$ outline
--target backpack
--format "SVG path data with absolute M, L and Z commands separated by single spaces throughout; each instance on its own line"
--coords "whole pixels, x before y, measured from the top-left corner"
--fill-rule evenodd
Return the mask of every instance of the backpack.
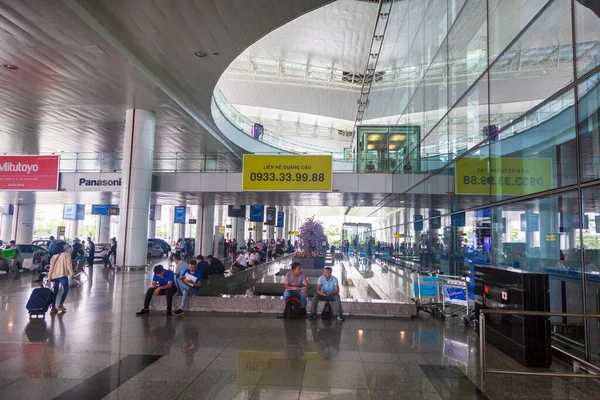
M 330 320 L 332 317 L 331 307 L 329 301 L 327 301 L 326 300 L 325 305 L 321 314 L 321 318 L 324 320 Z
M 284 311 L 283 318 L 288 319 L 298 319 L 302 318 L 301 303 L 299 297 L 290 297 L 286 302 Z

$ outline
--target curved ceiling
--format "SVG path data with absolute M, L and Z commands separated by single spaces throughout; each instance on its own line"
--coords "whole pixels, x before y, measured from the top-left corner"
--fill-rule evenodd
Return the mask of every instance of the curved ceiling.
M 18 65 L 18 70 L 0 69 L 0 151 L 15 153 L 57 152 L 61 151 L 112 152 L 121 151 L 125 110 L 134 107 L 156 111 L 156 149 L 163 152 L 206 151 L 243 151 L 220 135 L 211 116 L 210 105 L 213 90 L 221 74 L 236 56 L 265 34 L 307 12 L 330 2 L 326 0 L 255 0 L 251 2 L 228 0 L 182 0 L 174 1 L 152 0 L 46 0 L 5 0 L 0 3 L 0 64 Z M 199 58 L 193 54 L 198 51 L 207 52 L 207 57 Z

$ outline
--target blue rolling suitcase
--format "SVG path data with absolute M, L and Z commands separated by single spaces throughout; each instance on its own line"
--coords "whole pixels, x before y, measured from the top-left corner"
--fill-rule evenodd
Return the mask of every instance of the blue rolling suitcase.
M 31 318 L 35 317 L 36 318 L 40 317 L 44 318 L 45 314 L 52 303 L 54 295 L 51 289 L 43 287 L 45 288 L 38 288 L 34 289 L 27 303 L 26 307 L 29 312 L 29 317 Z

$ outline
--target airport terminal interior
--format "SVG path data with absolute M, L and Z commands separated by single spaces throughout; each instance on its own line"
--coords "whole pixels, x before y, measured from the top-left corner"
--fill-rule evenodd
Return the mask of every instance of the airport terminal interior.
M 547 399 L 595 399 L 600 394 L 600 1 L 587 0 L 0 0 L 0 399 Z

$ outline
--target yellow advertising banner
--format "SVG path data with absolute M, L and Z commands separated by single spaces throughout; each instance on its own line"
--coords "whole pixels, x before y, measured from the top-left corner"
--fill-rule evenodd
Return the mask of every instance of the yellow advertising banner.
M 243 177 L 242 190 L 247 191 L 312 191 L 325 192 L 332 191 L 332 155 L 265 155 L 245 154 L 243 161 Z
M 552 159 L 500 158 L 484 159 L 462 158 L 456 161 L 455 182 L 455 194 L 470 194 L 483 195 L 487 194 L 498 195 L 526 195 L 552 189 Z

